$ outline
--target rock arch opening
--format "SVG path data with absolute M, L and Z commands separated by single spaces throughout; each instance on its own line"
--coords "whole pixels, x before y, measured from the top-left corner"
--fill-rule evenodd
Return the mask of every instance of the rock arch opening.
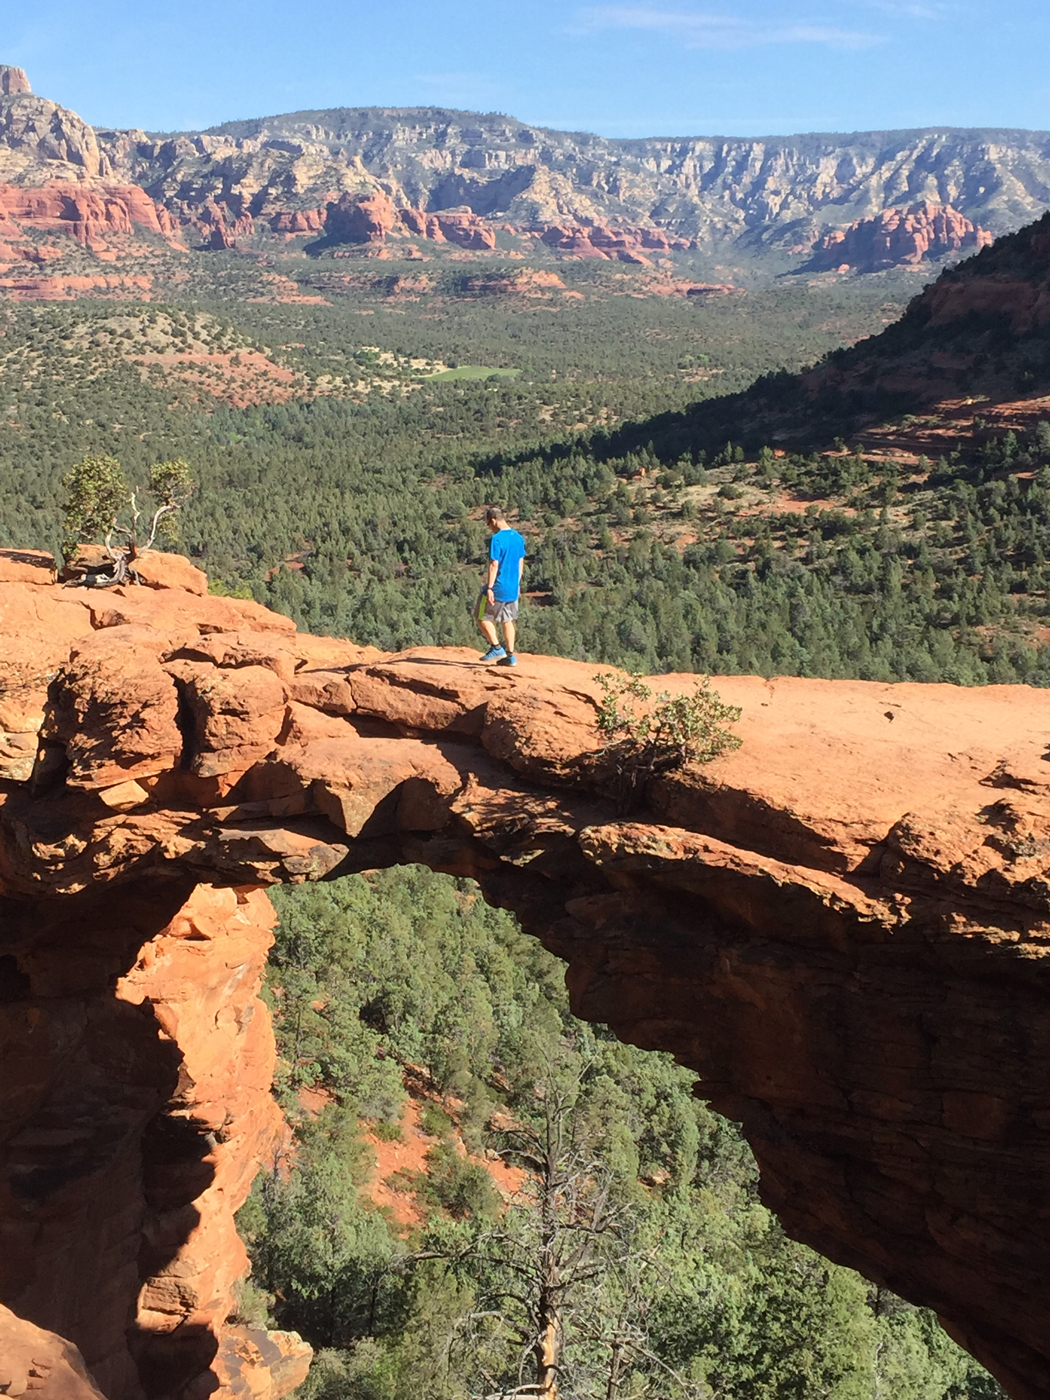
M 620 820 L 589 778 L 595 695 L 592 666 L 536 657 L 510 676 L 482 669 L 469 653 L 421 648 L 395 657 L 295 632 L 290 622 L 250 603 L 206 596 L 202 575 L 173 560 L 150 587 L 71 595 L 22 562 L 1 573 L 4 695 L 0 729 L 0 880 L 5 978 L 3 1085 L 0 1301 L 82 1346 L 111 1400 L 140 1400 L 193 1371 L 218 1390 L 242 1359 L 223 1331 L 230 1287 L 243 1264 L 231 1218 L 277 1121 L 268 1090 L 272 1042 L 255 998 L 272 919 L 264 887 L 411 862 L 466 876 L 566 962 L 574 1012 L 697 1070 L 714 1109 L 742 1123 L 761 1168 L 763 1197 L 795 1237 L 943 1316 L 953 1333 L 1022 1400 L 1050 1390 L 1045 1259 L 1050 1241 L 1050 1015 L 1046 1008 L 1050 696 L 1032 690 L 723 677 L 724 698 L 743 705 L 743 748 L 713 768 L 654 780 L 635 819 Z M 65 1205 L 70 1184 L 43 1187 L 31 1212 L 17 1192 L 20 1152 L 33 1151 L 42 1183 L 68 1165 L 83 1111 L 69 1096 L 87 1080 L 101 1102 L 129 1083 L 142 1093 L 105 1150 Z M 63 1025 L 56 1037 L 51 1078 L 40 1073 L 39 1026 Z M 111 1220 L 104 1251 L 87 1219 L 102 1198 Z M 56 1279 L 53 1297 L 26 1291 L 28 1275 Z M 94 958 L 93 981 L 74 976 Z

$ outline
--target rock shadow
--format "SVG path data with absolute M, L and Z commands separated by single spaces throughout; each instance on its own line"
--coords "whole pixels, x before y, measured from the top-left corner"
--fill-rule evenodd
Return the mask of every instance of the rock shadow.
M 179 1315 L 153 1311 L 148 1328 L 136 1322 L 141 1286 L 172 1262 L 200 1220 L 193 1202 L 212 1182 L 211 1141 L 203 1127 L 167 1111 L 180 1086 L 181 1051 L 165 1033 L 150 1002 L 135 1004 L 117 997 L 117 981 L 133 967 L 143 946 L 170 923 L 196 883 L 184 877 L 145 881 L 68 900 L 0 901 L 0 1301 L 16 1313 L 74 1342 L 108 1400 L 146 1400 L 172 1393 L 209 1366 L 217 1344 L 206 1327 L 183 1324 L 164 1330 Z

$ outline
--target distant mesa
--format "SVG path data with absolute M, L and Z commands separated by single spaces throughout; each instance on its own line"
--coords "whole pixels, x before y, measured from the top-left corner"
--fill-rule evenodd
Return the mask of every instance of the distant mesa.
M 955 253 L 974 252 L 993 243 L 993 235 L 968 219 L 951 205 L 925 201 L 906 208 L 889 208 L 874 216 L 856 221 L 847 228 L 833 231 L 818 243 L 806 270 L 830 270 L 872 272 L 899 266 L 915 265 Z
M 284 246 L 288 253 L 423 262 L 442 248 L 451 261 L 494 255 L 646 265 L 682 253 L 742 248 L 782 271 L 785 252 L 814 271 L 841 269 L 869 272 L 975 251 L 1046 210 L 1050 178 L 1048 133 L 930 130 L 763 138 L 615 139 L 528 126 L 510 117 L 433 108 L 345 108 L 284 114 L 171 135 L 93 127 L 55 101 L 35 95 L 22 68 L 0 64 L 0 184 L 30 192 L 77 185 L 99 194 L 118 187 L 152 203 L 162 233 L 200 250 L 259 252 Z M 121 215 L 60 216 L 64 226 L 89 250 L 108 257 L 88 230 Z M 887 189 L 935 190 L 935 201 L 885 209 Z M 24 247 L 7 261 L 36 262 L 52 255 Z M 828 232 L 831 209 L 844 226 Z M 143 230 L 150 220 L 129 216 Z
M 651 253 L 667 253 L 673 250 L 686 250 L 695 245 L 691 240 L 675 236 L 660 228 L 640 227 L 615 228 L 599 223 L 588 225 L 574 225 L 552 224 L 540 230 L 540 239 L 546 246 L 578 258 L 599 258 L 647 265 Z
M 22 68 L 11 65 L 0 65 L 0 95 L 15 95 L 31 93 L 31 86 L 25 72 Z
M 459 286 L 459 294 L 469 296 L 506 296 L 539 297 L 566 291 L 566 285 L 556 273 L 542 270 L 521 268 L 509 273 L 497 273 L 465 276 Z

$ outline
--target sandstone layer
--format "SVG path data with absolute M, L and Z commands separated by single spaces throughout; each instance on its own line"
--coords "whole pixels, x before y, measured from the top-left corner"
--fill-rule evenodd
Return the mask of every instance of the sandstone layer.
M 0 1304 L 0 1393 L 10 1396 L 22 1396 L 32 1391 L 32 1400 L 105 1400 L 94 1384 L 77 1349 L 64 1339 L 16 1316 Z
M 942 1315 L 948 1327 L 1022 1400 L 1050 1392 L 1050 1076 L 1050 761 L 1050 695 L 1038 690 L 731 677 L 717 682 L 725 699 L 743 706 L 738 753 L 650 782 L 636 811 L 618 811 L 609 761 L 596 753 L 594 667 L 525 655 L 516 673 L 483 668 L 472 651 L 422 647 L 395 656 L 297 633 L 290 622 L 251 603 L 209 596 L 185 560 L 148 560 L 149 587 L 60 589 L 42 555 L 0 555 L 0 682 L 3 1086 L 0 1092 L 0 1302 L 78 1347 L 108 1400 L 237 1393 L 231 1358 L 256 1369 L 256 1394 L 278 1395 L 303 1357 L 287 1339 L 257 1344 L 226 1323 L 233 1280 L 244 1264 L 231 1219 L 277 1127 L 265 1087 L 273 1046 L 256 990 L 271 919 L 261 887 L 413 861 L 478 879 L 483 892 L 566 960 L 574 1009 L 637 1044 L 669 1050 L 701 1074 L 703 1096 L 743 1125 L 760 1164 L 763 1196 L 793 1235 Z M 680 693 L 693 677 L 659 680 Z
M 106 246 L 103 240 L 109 234 L 132 234 L 139 228 L 168 237 L 175 231 L 170 216 L 136 186 L 103 185 L 90 187 L 53 181 L 43 187 L 27 189 L 11 185 L 0 185 L 0 260 L 9 255 L 4 245 L 23 240 L 27 234 L 66 233 L 86 247 Z

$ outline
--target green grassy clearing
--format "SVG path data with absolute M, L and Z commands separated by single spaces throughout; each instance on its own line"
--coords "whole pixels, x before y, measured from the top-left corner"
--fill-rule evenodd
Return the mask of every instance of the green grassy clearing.
M 491 377 L 510 378 L 516 377 L 522 372 L 518 368 L 504 368 L 470 365 L 463 365 L 457 367 L 444 370 L 428 376 L 428 379 L 439 381 L 464 380 L 483 380 Z

